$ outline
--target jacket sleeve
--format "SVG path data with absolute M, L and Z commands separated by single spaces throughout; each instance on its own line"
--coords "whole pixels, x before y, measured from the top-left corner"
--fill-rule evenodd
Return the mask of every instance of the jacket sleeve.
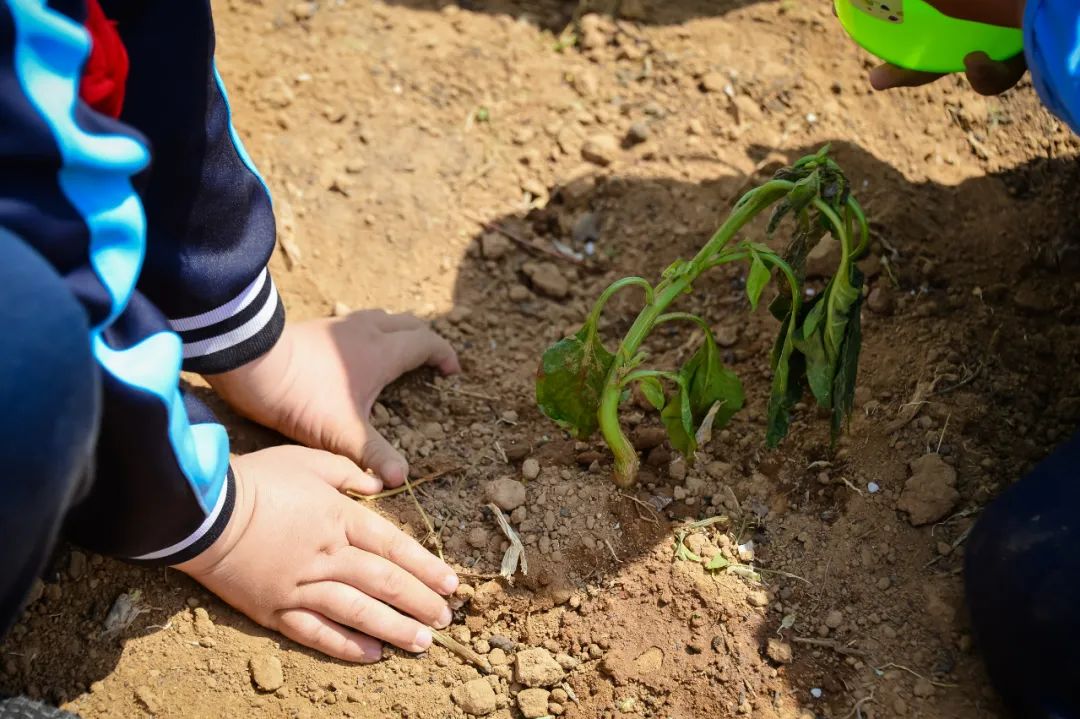
M 266 265 L 275 247 L 275 225 L 269 192 L 248 156 L 231 121 L 230 106 L 214 62 L 214 32 L 209 0 L 187 0 L 181 3 L 139 0 L 102 0 L 106 14 L 116 22 L 131 62 L 121 119 L 145 134 L 154 150 L 154 165 L 141 180 L 141 192 L 148 219 L 148 251 L 138 288 L 162 311 L 183 341 L 184 370 L 211 374 L 236 368 L 266 352 L 277 341 L 284 326 L 284 310 Z
M 1025 52 L 1035 88 L 1045 105 L 1071 127 L 1074 132 L 1080 133 L 1080 5 L 1074 0 L 1028 0 L 1024 18 Z
M 78 97 L 79 76 L 89 50 L 89 39 L 82 25 L 85 9 L 79 0 L 0 0 L 0 209 L 0 225 L 30 245 L 51 264 L 86 310 L 90 328 L 88 343 L 101 371 L 103 394 L 95 478 L 67 518 L 71 538 L 95 550 L 140 561 L 169 564 L 187 560 L 212 543 L 231 516 L 233 492 L 226 433 L 205 408 L 178 388 L 183 345 L 155 304 L 137 286 L 146 256 L 147 224 L 143 205 L 132 179 L 147 168 L 151 157 L 145 138 L 125 124 L 91 111 Z M 0 473 L 0 485 L 21 479 Z

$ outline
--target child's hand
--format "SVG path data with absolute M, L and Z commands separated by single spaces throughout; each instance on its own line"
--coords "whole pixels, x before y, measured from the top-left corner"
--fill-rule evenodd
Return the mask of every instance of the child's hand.
M 346 456 L 365 469 L 373 470 L 379 477 L 363 479 L 363 486 L 349 486 L 358 491 L 379 491 L 381 481 L 392 487 L 402 484 L 409 468 L 405 460 L 369 423 L 370 412 L 381 390 L 403 374 L 426 364 L 448 375 L 461 370 L 454 348 L 419 319 L 410 315 L 390 315 L 378 310 L 357 312 L 342 319 L 311 321 L 286 327 L 281 339 L 269 353 L 247 365 L 227 373 L 206 377 L 215 390 L 239 412 L 304 444 Z
M 340 488 L 362 482 L 360 470 L 349 460 L 329 453 L 295 446 L 284 445 L 233 459 L 236 493 L 234 514 L 220 537 L 201 555 L 177 567 L 257 622 L 307 646 L 346 661 L 373 662 L 381 658 L 381 639 L 409 651 L 424 651 L 433 641 L 427 625 L 445 627 L 453 616 L 443 597 L 454 592 L 459 582 L 453 570 L 383 518 L 339 493 Z
M 1009 60 L 999 62 L 991 59 L 982 52 L 969 54 L 965 59 L 966 76 L 973 89 L 981 95 L 998 95 L 1012 88 L 1022 79 L 1027 69 L 1025 57 L 1022 53 Z M 925 85 L 940 79 L 944 75 L 905 69 L 889 64 L 883 64 L 871 70 L 870 77 L 871 86 L 876 90 L 885 90 L 900 87 L 915 87 Z
M 943 13 L 952 17 L 1006 27 L 1021 28 L 1026 0 L 926 0 Z M 996 95 L 1004 92 L 1017 84 L 1026 72 L 1026 62 L 1023 53 L 1011 59 L 999 62 L 991 59 L 983 53 L 973 53 L 965 58 L 966 75 L 974 90 L 984 95 Z M 938 80 L 943 75 L 904 69 L 885 63 L 871 71 L 870 84 L 877 90 L 924 85 Z

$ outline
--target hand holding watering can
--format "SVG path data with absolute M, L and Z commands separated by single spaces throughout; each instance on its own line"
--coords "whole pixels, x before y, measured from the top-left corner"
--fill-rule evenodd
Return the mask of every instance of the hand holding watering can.
M 983 94 L 998 94 L 1015 85 L 1024 74 L 1023 35 L 1020 29 L 1026 0 L 835 0 L 836 13 L 845 29 L 860 45 L 887 62 L 871 72 L 871 83 L 877 89 L 927 84 L 947 73 L 965 71 L 974 89 Z

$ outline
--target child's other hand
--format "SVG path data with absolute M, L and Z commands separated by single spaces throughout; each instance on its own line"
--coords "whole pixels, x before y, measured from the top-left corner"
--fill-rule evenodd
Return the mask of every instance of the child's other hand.
M 975 92 L 985 95 L 996 95 L 1004 92 L 1017 84 L 1026 72 L 1026 61 L 1023 53 L 1005 61 L 994 61 L 983 53 L 973 53 L 965 58 L 966 75 Z M 1007 27 L 1020 28 L 1022 24 L 1026 0 L 928 0 L 929 4 L 951 17 Z M 914 87 L 931 83 L 944 75 L 914 71 L 885 64 L 874 69 L 870 76 L 871 85 L 877 90 L 884 90 L 900 87 Z
M 361 472 L 351 461 L 327 452 L 284 445 L 233 459 L 236 493 L 234 514 L 219 538 L 205 552 L 177 567 L 257 622 L 307 646 L 345 661 L 370 662 L 379 660 L 383 640 L 409 651 L 424 651 L 432 642 L 428 626 L 445 627 L 453 617 L 444 597 L 455 590 L 459 581 L 451 568 L 382 517 L 340 494 L 339 489 L 359 481 Z
M 994 61 L 985 54 L 978 51 L 965 57 L 966 75 L 973 89 L 983 95 L 998 95 L 1012 88 L 1021 80 L 1027 69 L 1025 56 L 1021 54 L 1005 61 Z M 875 90 L 885 90 L 901 87 L 915 87 L 925 85 L 940 79 L 944 75 L 904 69 L 890 64 L 883 64 L 873 69 L 870 74 L 870 83 Z
M 391 315 L 378 310 L 356 312 L 342 319 L 315 320 L 287 326 L 275 347 L 261 358 L 230 372 L 206 377 L 215 390 L 240 413 L 303 444 L 346 456 L 362 468 L 373 470 L 378 477 L 357 474 L 348 489 L 371 494 L 386 486 L 402 485 L 409 469 L 405 459 L 374 429 L 369 420 L 372 407 L 383 389 L 403 374 L 424 365 L 433 366 L 446 375 L 461 371 L 455 350 L 421 320 L 411 315 Z

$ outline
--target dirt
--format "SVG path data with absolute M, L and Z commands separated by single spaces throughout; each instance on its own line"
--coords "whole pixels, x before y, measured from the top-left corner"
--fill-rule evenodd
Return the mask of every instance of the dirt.
M 419 658 L 395 652 L 373 667 L 328 661 L 254 625 L 176 572 L 135 568 L 60 549 L 35 600 L 2 649 L 0 688 L 46 699 L 88 717 L 459 717 L 467 704 L 501 719 L 541 711 L 566 717 L 999 717 L 969 635 L 962 599 L 963 539 L 983 506 L 1074 430 L 1080 414 L 1076 139 L 1040 107 L 1028 83 L 998 100 L 976 97 L 955 77 L 919 90 L 873 95 L 864 81 L 869 59 L 845 40 L 824 3 L 622 0 L 617 23 L 600 11 L 580 18 L 577 45 L 566 45 L 576 3 L 498 0 L 289 3 L 235 0 L 216 3 L 220 63 L 241 133 L 274 192 L 282 240 L 271 266 L 293 320 L 375 306 L 427 316 L 460 350 L 466 372 L 458 379 L 411 376 L 385 393 L 375 420 L 411 459 L 416 476 L 453 469 L 418 490 L 445 554 L 466 580 L 452 636 L 485 654 L 494 671 L 487 677 L 438 646 Z M 683 305 L 713 322 L 726 359 L 747 385 L 748 406 L 687 466 L 657 436 L 655 414 L 633 405 L 625 418 L 644 457 L 640 488 L 621 494 L 610 481 L 609 455 L 600 443 L 574 443 L 538 413 L 531 386 L 543 347 L 577 327 L 604 285 L 626 274 L 655 275 L 673 259 L 692 255 L 740 195 L 779 166 L 829 142 L 871 217 L 874 232 L 857 411 L 847 435 L 831 451 L 826 420 L 802 406 L 791 437 L 774 453 L 763 449 L 768 347 L 777 328 L 765 311 L 750 316 L 738 271 L 715 271 Z M 510 584 L 495 578 L 506 543 L 486 504 L 496 486 L 524 543 L 530 573 Z M 675 559 L 674 529 L 713 515 L 727 518 L 683 538 L 703 562 L 757 567 L 758 576 Z M 239 452 L 283 441 L 236 417 L 217 401 Z M 679 327 L 649 345 L 657 363 L 673 366 L 694 348 L 692 336 Z M 609 304 L 604 332 L 609 340 L 626 330 L 640 300 L 628 293 Z M 427 530 L 405 495 L 377 505 L 421 539 Z M 911 462 L 927 496 L 912 496 Z

